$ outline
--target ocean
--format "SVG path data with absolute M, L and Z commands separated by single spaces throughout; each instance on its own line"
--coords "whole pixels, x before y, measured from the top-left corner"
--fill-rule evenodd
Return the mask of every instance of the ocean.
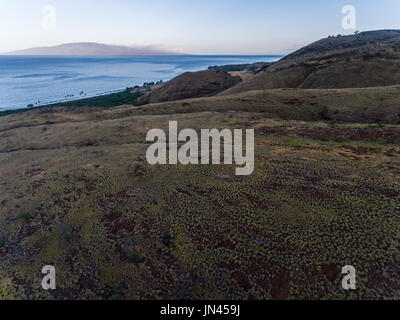
M 270 62 L 280 60 L 281 56 L 128 56 L 119 57 L 77 56 L 0 56 L 0 111 L 23 108 L 32 105 L 36 106 L 105 94 L 118 91 L 148 82 L 163 80 L 167 81 L 178 75 L 188 71 L 195 71 L 202 70 L 214 65 L 238 64 L 260 62 Z

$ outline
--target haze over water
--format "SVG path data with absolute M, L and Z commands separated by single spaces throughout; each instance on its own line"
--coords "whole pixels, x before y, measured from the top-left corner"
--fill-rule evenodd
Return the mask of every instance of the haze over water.
M 36 105 L 41 105 L 61 101 L 67 99 L 71 100 L 93 96 L 142 84 L 146 82 L 150 82 L 162 80 L 166 81 L 187 71 L 196 71 L 205 69 L 213 65 L 238 64 L 260 62 L 269 62 L 279 60 L 280 56 L 142 56 L 108 57 L 88 56 L 84 57 L 68 56 L 0 56 L 0 111 L 4 110 L 24 108 L 31 104 Z

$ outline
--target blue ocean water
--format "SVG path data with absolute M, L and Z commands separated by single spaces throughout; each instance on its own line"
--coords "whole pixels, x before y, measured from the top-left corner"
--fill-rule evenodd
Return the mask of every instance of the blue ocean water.
M 186 71 L 196 71 L 205 69 L 213 65 L 238 64 L 260 62 L 269 62 L 279 60 L 280 56 L 128 56 L 121 57 L 75 56 L 0 56 L 0 111 L 13 109 L 24 108 L 31 104 L 40 105 L 56 102 L 94 96 L 120 90 L 147 82 L 157 81 L 161 80 L 166 81 Z

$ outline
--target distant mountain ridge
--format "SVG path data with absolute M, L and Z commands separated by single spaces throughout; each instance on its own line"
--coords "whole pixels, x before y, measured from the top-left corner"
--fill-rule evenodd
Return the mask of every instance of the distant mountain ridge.
M 70 43 L 47 47 L 38 47 L 10 52 L 2 53 L 5 55 L 90 55 L 107 56 L 152 55 L 180 55 L 183 53 L 179 53 L 165 50 L 156 49 L 151 47 L 135 47 L 112 45 L 90 42 L 83 42 L 81 43 Z

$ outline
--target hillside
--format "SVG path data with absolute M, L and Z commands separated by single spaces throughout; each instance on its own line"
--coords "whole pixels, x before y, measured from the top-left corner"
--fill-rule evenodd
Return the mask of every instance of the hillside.
M 329 37 L 316 42 L 289 55 L 260 73 L 251 79 L 225 91 L 224 95 L 252 90 L 282 88 L 344 88 L 365 87 L 384 86 L 400 84 L 400 30 L 385 30 L 365 32 L 356 35 Z
M 84 43 L 71 43 L 48 47 L 38 47 L 5 53 L 8 55 L 80 55 L 115 56 L 144 55 L 166 55 L 177 54 L 177 53 L 156 49 L 152 47 L 134 47 L 111 45 L 98 43 L 86 42 Z
M 136 107 L 127 105 L 115 108 L 67 107 L 46 107 L 0 118 L 0 299 L 321 299 L 397 299 L 400 286 L 398 277 L 400 253 L 399 239 L 400 221 L 399 215 L 400 129 L 397 116 L 400 112 L 400 86 L 380 88 L 324 90 L 283 89 L 249 92 L 225 97 L 210 97 Z M 255 128 L 256 171 L 249 177 L 234 176 L 234 166 L 149 166 L 146 161 L 146 133 L 153 128 L 167 129 L 169 121 L 178 121 L 180 129 L 187 128 Z M 358 267 L 358 291 L 342 291 L 340 271 L 344 261 Z M 45 292 L 40 288 L 41 268 L 47 264 L 57 265 L 57 290 Z
M 191 72 L 185 73 L 169 81 L 165 84 L 154 89 L 149 93 L 137 99 L 139 104 L 173 101 L 185 99 L 211 96 L 215 95 L 237 84 L 241 81 L 241 78 L 236 76 L 232 76 L 228 73 L 217 70 L 205 70 L 207 71 Z

